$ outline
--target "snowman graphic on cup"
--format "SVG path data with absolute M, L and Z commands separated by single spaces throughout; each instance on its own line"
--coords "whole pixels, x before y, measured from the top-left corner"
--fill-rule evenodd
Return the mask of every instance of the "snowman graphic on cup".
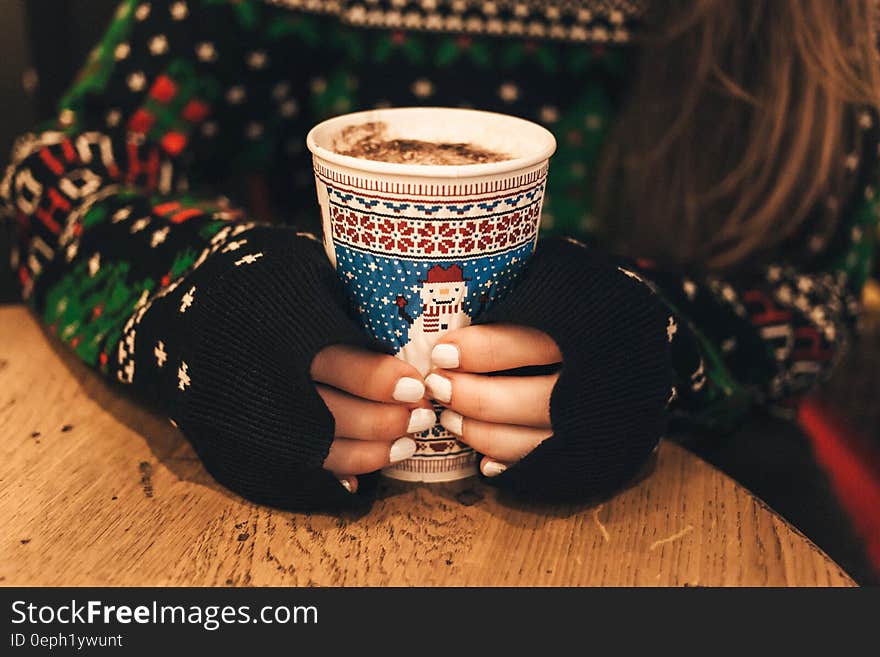
M 407 342 L 396 355 L 415 366 L 424 377 L 431 369 L 431 352 L 440 337 L 446 332 L 471 325 L 471 317 L 465 312 L 463 302 L 468 290 L 467 283 L 472 279 L 464 277 L 462 267 L 456 263 L 446 267 L 436 264 L 428 270 L 426 278 L 417 280 L 421 285 L 419 296 L 421 303 L 421 313 L 414 319 L 407 311 L 408 300 L 400 294 L 395 300 L 399 315 L 410 327 Z

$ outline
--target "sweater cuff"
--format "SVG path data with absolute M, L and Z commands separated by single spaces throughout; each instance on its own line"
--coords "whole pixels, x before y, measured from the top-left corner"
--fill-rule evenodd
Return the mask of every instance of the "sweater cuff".
M 563 359 L 559 380 L 550 397 L 550 416 L 554 435 L 494 481 L 528 498 L 558 501 L 593 498 L 609 495 L 639 472 L 665 431 L 667 402 L 672 384 L 672 370 L 666 328 L 669 317 L 649 285 L 605 255 L 574 242 L 558 239 L 541 241 L 518 286 L 484 316 L 481 321 L 525 325 L 548 333 L 560 347 Z

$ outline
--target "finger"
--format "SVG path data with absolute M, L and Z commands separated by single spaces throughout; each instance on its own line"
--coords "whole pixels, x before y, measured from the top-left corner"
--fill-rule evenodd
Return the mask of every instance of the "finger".
M 350 475 L 338 475 L 340 483 L 346 491 L 352 494 L 357 493 L 358 487 L 358 480 L 356 476 Z
M 410 457 L 415 453 L 416 443 L 410 438 L 401 438 L 390 445 L 386 442 L 354 440 L 345 438 L 336 438 L 332 443 L 327 457 L 324 462 L 324 469 L 328 470 L 338 477 L 370 473 Z
M 477 325 L 451 331 L 442 337 L 432 351 L 432 362 L 434 366 L 443 369 L 457 369 L 473 372 L 492 372 L 530 366 L 550 365 L 561 362 L 562 358 L 559 348 L 550 336 L 536 329 L 512 325 L 499 324 L 497 325 Z
M 485 477 L 494 477 L 506 471 L 511 464 L 504 463 L 491 459 L 488 457 L 483 457 L 480 464 L 480 470 Z
M 410 408 L 399 404 L 375 402 L 362 399 L 323 385 L 317 385 L 316 389 L 336 421 L 334 436 L 361 440 L 389 442 L 406 434 L 422 432 L 434 425 L 436 420 L 435 414 L 428 401 L 422 400 L 418 408 Z
M 441 424 L 461 441 L 492 460 L 503 463 L 512 463 L 521 459 L 552 434 L 552 430 L 497 423 L 486 422 L 462 416 L 454 411 L 447 409 L 441 415 Z
M 321 350 L 313 359 L 310 370 L 312 379 L 350 393 L 355 396 L 382 402 L 391 402 L 416 403 L 424 397 L 425 389 L 421 375 L 415 367 L 398 358 L 384 354 L 375 353 L 344 345 L 334 345 Z
M 425 381 L 431 395 L 439 402 L 465 416 L 489 422 L 540 427 L 550 427 L 549 402 L 551 393 L 558 379 L 558 374 L 522 377 L 489 376 L 460 372 L 440 371 L 429 374 Z

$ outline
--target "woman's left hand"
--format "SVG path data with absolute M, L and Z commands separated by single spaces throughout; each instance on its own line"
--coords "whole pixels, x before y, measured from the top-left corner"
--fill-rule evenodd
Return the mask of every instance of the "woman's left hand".
M 550 421 L 550 395 L 559 377 L 558 373 L 529 376 L 489 376 L 485 374 L 526 367 L 560 364 L 563 356 L 552 337 L 536 329 L 506 324 L 473 325 L 450 332 L 441 339 L 432 351 L 432 363 L 435 369 L 427 376 L 425 382 L 431 396 L 446 408 L 441 415 L 441 423 L 461 441 L 484 455 L 480 468 L 486 477 L 496 476 L 521 459 L 553 434 Z

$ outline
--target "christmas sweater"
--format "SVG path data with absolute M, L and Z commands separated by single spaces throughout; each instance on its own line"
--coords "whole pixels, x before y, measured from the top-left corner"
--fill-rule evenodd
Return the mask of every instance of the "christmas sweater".
M 854 148 L 840 164 L 853 176 L 853 197 L 824 199 L 828 209 L 842 213 L 841 229 L 831 242 L 811 241 L 819 263 L 807 270 L 781 261 L 737 281 L 658 269 L 605 255 L 588 236 L 598 228 L 589 181 L 632 69 L 629 42 L 642 16 L 641 3 L 630 0 L 586 0 L 557 7 L 533 0 L 519 2 L 342 0 L 125 0 L 59 107 L 58 118 L 19 139 L 0 185 L 0 209 L 18 235 L 12 261 L 27 300 L 43 323 L 91 367 L 159 409 L 181 427 L 211 473 L 222 483 L 255 501 L 290 508 L 333 507 L 369 496 L 369 477 L 358 496 L 351 496 L 321 467 L 333 436 L 333 419 L 309 381 L 309 362 L 321 348 L 338 343 L 382 348 L 365 337 L 346 306 L 341 286 L 313 234 L 319 223 L 304 135 L 317 120 L 348 111 L 393 105 L 449 105 L 507 112 L 541 123 L 558 136 L 541 224 L 544 236 L 515 291 L 483 319 L 534 326 L 552 335 L 565 357 L 550 403 L 554 435 L 496 481 L 520 493 L 539 498 L 568 499 L 609 493 L 637 472 L 672 421 L 692 427 L 729 428 L 755 404 L 786 400 L 808 389 L 830 370 L 852 339 L 859 293 L 870 266 L 877 209 L 873 184 L 878 132 L 871 112 L 853 115 Z M 228 198 L 263 184 L 267 180 L 272 200 L 247 211 Z

